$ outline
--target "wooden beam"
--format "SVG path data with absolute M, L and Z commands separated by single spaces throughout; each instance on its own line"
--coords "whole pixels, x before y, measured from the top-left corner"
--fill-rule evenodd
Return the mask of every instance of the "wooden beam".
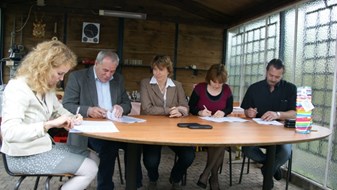
M 189 0 L 157 0 L 162 3 L 173 6 L 182 10 L 188 12 L 197 16 L 202 17 L 212 22 L 226 26 L 233 18 L 229 15 L 226 15 L 218 11 L 205 6 L 197 2 Z

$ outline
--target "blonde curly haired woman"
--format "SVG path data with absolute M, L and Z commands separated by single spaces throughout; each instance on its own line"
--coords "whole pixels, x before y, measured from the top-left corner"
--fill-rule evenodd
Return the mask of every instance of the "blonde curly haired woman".
M 9 169 L 17 174 L 21 172 L 25 173 L 38 174 L 44 173 L 48 174 L 69 173 L 75 175 L 59 189 L 84 190 L 96 176 L 98 159 L 96 155 L 89 150 L 76 147 L 61 143 L 53 143 L 47 131 L 53 128 L 64 128 L 68 130 L 72 128 L 76 122 L 80 122 L 83 117 L 79 115 L 75 116 L 65 109 L 59 102 L 56 96 L 55 91 L 56 86 L 59 81 L 63 80 L 65 74 L 78 63 L 75 54 L 65 45 L 59 41 L 47 41 L 39 44 L 24 58 L 16 74 L 15 78 L 11 79 L 5 89 L 3 95 L 2 120 L 1 129 L 3 140 L 1 152 L 6 153 Z

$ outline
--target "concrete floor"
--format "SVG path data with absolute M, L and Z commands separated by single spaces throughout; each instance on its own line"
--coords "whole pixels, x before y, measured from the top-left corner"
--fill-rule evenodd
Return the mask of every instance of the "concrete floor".
M 233 184 L 230 188 L 229 183 L 229 168 L 227 163 L 228 157 L 228 152 L 226 152 L 224 164 L 222 172 L 219 176 L 220 186 L 221 189 L 238 190 L 258 190 L 262 189 L 262 176 L 260 170 L 256 165 L 252 164 L 251 165 L 249 174 L 244 174 L 243 179 L 241 184 L 238 184 L 239 177 L 241 166 L 241 160 L 232 159 L 235 160 L 233 164 Z M 169 176 L 171 168 L 173 164 L 174 157 L 174 153 L 168 148 L 163 148 L 162 154 L 162 158 L 159 171 L 160 173 L 160 177 L 158 183 L 158 189 L 163 190 L 169 190 L 171 186 L 168 181 Z M 187 177 L 187 183 L 184 189 L 186 190 L 203 189 L 195 185 L 201 172 L 204 168 L 206 157 L 206 152 L 196 152 L 196 158 L 192 165 L 188 170 Z M 4 167 L 2 163 L 2 156 L 0 159 L 1 162 L 0 167 L 0 188 L 5 190 L 9 189 L 13 189 L 18 178 L 10 176 L 6 173 Z M 115 190 L 125 190 L 125 185 L 120 184 L 119 173 L 116 164 L 115 176 L 114 174 Z M 30 177 L 30 178 L 25 179 L 20 189 L 28 190 L 34 187 L 35 178 Z M 285 189 L 286 181 L 283 179 L 279 181 L 274 180 L 274 189 L 281 190 Z M 67 179 L 63 179 L 63 182 L 59 182 L 59 178 L 53 178 L 51 182 L 52 189 L 57 189 Z M 144 175 L 143 183 L 146 187 L 148 180 L 144 166 L 143 169 L 143 177 Z M 96 181 L 93 181 L 87 190 L 92 190 L 96 189 Z M 290 190 L 300 190 L 301 188 L 294 185 L 295 184 L 290 184 L 289 187 Z M 43 182 L 46 180 L 42 178 L 40 181 L 40 185 L 38 189 L 44 189 Z M 121 162 L 123 163 L 123 154 L 120 154 L 121 158 Z M 233 153 L 233 157 L 236 156 Z M 122 163 L 122 168 L 124 165 Z M 124 168 L 123 173 L 124 175 Z

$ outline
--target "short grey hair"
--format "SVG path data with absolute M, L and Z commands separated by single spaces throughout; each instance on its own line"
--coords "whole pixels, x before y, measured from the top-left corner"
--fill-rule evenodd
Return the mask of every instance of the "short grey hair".
M 117 53 L 114 52 L 110 50 L 101 50 L 98 54 L 96 58 L 96 60 L 100 65 L 105 57 L 110 57 L 112 60 L 117 62 L 117 66 L 119 63 L 119 58 L 117 54 Z

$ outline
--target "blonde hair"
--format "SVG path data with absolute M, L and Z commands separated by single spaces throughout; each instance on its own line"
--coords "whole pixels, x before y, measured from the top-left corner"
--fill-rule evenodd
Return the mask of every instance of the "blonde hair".
M 165 55 L 157 55 L 152 59 L 151 66 L 152 71 L 156 65 L 161 71 L 163 68 L 167 68 L 167 69 L 170 77 L 172 75 L 173 71 L 173 64 L 169 56 Z
M 47 41 L 40 43 L 30 52 L 26 55 L 18 69 L 15 77 L 25 76 L 28 86 L 34 91 L 40 93 L 45 93 L 49 91 L 53 88 L 48 85 L 48 81 L 50 77 L 50 72 L 52 68 L 56 68 L 62 65 L 66 65 L 72 68 L 77 65 L 77 57 L 66 45 L 59 41 L 54 40 L 50 41 Z

